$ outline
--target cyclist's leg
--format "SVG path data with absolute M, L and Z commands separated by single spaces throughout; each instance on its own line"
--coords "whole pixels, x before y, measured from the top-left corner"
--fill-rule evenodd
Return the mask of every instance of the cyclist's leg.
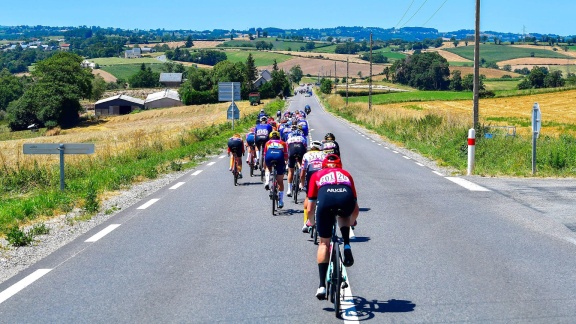
M 331 235 L 331 230 L 326 231 L 326 228 L 331 226 L 322 226 L 321 224 L 327 225 L 332 223 L 328 220 L 332 217 L 326 210 L 323 206 L 322 202 L 320 202 L 320 206 L 317 206 L 317 200 L 309 201 L 309 207 L 308 205 L 309 214 L 316 214 L 318 221 L 317 229 L 319 237 L 319 241 L 317 253 L 317 260 L 319 275 L 319 287 L 316 294 L 316 298 L 323 299 L 322 292 L 325 296 L 326 288 L 325 284 L 326 280 L 326 276 L 329 264 L 329 247 Z
M 293 152 L 291 152 L 289 153 L 288 162 L 288 181 L 287 196 L 290 197 L 291 197 L 292 189 L 292 179 L 294 171 L 295 161 L 296 160 Z
M 277 175 L 276 179 L 278 183 L 279 197 L 279 206 L 283 206 L 283 202 L 284 184 L 284 179 L 285 169 L 286 167 L 283 159 L 279 159 L 281 160 L 277 162 L 276 171 L 277 169 Z

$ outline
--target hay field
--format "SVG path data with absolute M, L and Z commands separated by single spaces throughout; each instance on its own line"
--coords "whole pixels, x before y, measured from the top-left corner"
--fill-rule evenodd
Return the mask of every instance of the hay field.
M 193 40 L 193 42 L 194 46 L 190 49 L 209 48 L 214 48 L 218 45 L 224 43 L 224 41 L 202 41 L 198 40 L 198 41 Z M 178 42 L 169 42 L 161 43 L 141 44 L 137 44 L 140 48 L 145 47 L 153 47 L 157 45 L 163 46 L 162 45 L 166 44 L 170 47 L 168 48 L 174 49 L 177 47 L 184 47 L 185 43 L 185 41 L 182 41 Z
M 488 78 L 500 78 L 505 75 L 509 75 L 513 77 L 520 77 L 521 75 L 517 73 L 505 71 L 503 70 L 484 68 L 480 68 L 480 75 L 484 75 Z M 461 75 L 464 76 L 468 74 L 474 74 L 474 68 L 472 67 L 465 67 L 451 66 L 449 67 L 451 72 L 457 70 L 461 71 Z
M 346 62 L 338 61 L 334 61 L 326 59 L 317 59 L 300 57 L 296 57 L 292 59 L 278 64 L 279 68 L 285 71 L 289 71 L 293 66 L 300 65 L 304 75 L 309 74 L 312 76 L 316 76 L 320 73 L 320 77 L 325 76 L 330 76 L 334 77 L 335 63 L 336 65 L 336 75 L 340 78 L 346 76 Z M 349 63 L 349 78 L 358 78 L 358 72 L 361 72 L 363 77 L 369 76 L 370 67 L 369 64 Z M 378 74 L 383 72 L 385 65 L 375 64 L 373 66 L 373 74 Z M 259 69 L 267 69 L 271 71 L 272 65 L 259 67 Z
M 557 136 L 563 133 L 569 133 L 575 136 L 576 114 L 576 90 L 524 96 L 486 99 L 480 100 L 479 109 L 480 122 L 486 125 L 516 126 L 518 134 L 523 134 L 527 135 L 531 133 L 531 128 L 530 124 L 532 108 L 536 101 L 540 106 L 543 120 L 541 135 L 546 136 Z M 390 114 L 412 116 L 422 116 L 431 111 L 438 112 L 455 119 L 460 119 L 471 122 L 473 104 L 472 100 L 461 100 L 459 101 L 440 101 L 401 103 L 372 106 L 383 114 Z M 368 105 L 360 103 L 355 103 L 361 105 Z M 493 120 L 503 120 L 497 122 Z M 564 128 L 568 126 L 568 131 Z
M 345 62 L 348 58 L 350 63 L 367 64 L 370 63 L 359 58 L 359 55 L 355 54 L 356 55 L 342 54 L 328 53 L 308 52 L 286 51 L 270 51 L 273 52 L 288 55 L 299 57 L 310 58 L 317 58 L 321 55 L 324 58 L 330 60 L 341 61 Z
M 34 161 L 41 165 L 49 164 L 58 167 L 59 155 L 22 155 L 23 143 L 96 143 L 95 155 L 113 155 L 135 144 L 136 141 L 160 142 L 167 146 L 178 142 L 178 138 L 189 130 L 214 124 L 226 122 L 226 111 L 230 103 L 220 103 L 211 105 L 198 105 L 143 111 L 139 113 L 120 116 L 108 117 L 95 124 L 61 131 L 58 136 L 42 137 L 23 140 L 0 141 L 0 166 L 14 167 L 18 164 L 20 167 L 33 165 Z M 263 106 L 250 106 L 248 101 L 235 102 L 241 111 L 241 117 L 260 110 Z M 70 155 L 64 158 L 68 161 L 82 160 L 87 157 L 79 155 Z

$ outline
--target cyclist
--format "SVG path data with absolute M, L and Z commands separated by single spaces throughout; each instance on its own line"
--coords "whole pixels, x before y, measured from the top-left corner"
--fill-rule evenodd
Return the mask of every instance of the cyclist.
M 305 137 L 308 137 L 309 131 L 308 123 L 304 117 L 301 117 L 298 121 L 298 123 L 297 124 L 299 129 L 302 130 L 303 133 Z
M 246 134 L 246 141 L 245 145 L 248 152 L 246 161 L 249 165 L 251 163 L 252 159 L 254 159 L 256 155 L 255 144 L 255 127 L 253 127 L 249 129 L 251 130 Z
M 260 157 L 262 153 L 262 150 L 267 141 L 268 141 L 269 135 L 272 131 L 272 126 L 267 123 L 267 117 L 263 115 L 260 119 L 260 123 L 255 128 L 255 142 L 257 149 L 257 161 L 260 161 Z
M 297 162 L 301 162 L 304 155 L 307 151 L 307 141 L 304 135 L 301 130 L 295 129 L 289 134 L 287 142 L 288 148 L 288 185 L 287 196 L 290 197 L 292 196 L 292 179 L 294 172 L 294 168 Z
M 270 190 L 269 184 L 270 180 L 271 167 L 273 162 L 276 164 L 276 168 L 277 175 L 276 180 L 278 183 L 279 198 L 278 203 L 278 208 L 283 208 L 284 181 L 283 180 L 286 167 L 285 162 L 288 154 L 287 145 L 285 142 L 280 139 L 280 135 L 278 131 L 272 131 L 270 134 L 270 140 L 265 145 L 263 154 L 264 154 L 266 170 L 265 190 Z
M 229 146 L 227 152 L 229 157 L 232 153 L 236 154 L 230 158 L 230 164 L 229 171 L 232 171 L 234 160 L 234 156 L 238 166 L 239 178 L 242 178 L 242 160 L 241 158 L 244 154 L 244 144 L 240 134 L 234 134 L 228 141 L 227 145 Z
M 305 109 L 306 114 L 310 114 L 311 112 L 311 108 L 308 104 L 307 106 L 306 104 Z
M 316 212 L 317 231 L 320 238 L 317 255 L 320 284 L 316 294 L 317 299 L 323 299 L 326 293 L 325 280 L 329 262 L 329 247 L 334 221 L 335 213 L 338 213 L 338 223 L 344 244 L 344 258 L 343 262 L 344 266 L 349 267 L 353 265 L 354 261 L 351 250 L 350 243 L 350 226 L 354 224 L 359 212 L 356 191 L 352 176 L 342 168 L 342 164 L 340 158 L 334 154 L 330 154 L 325 157 L 322 166 L 322 170 L 318 171 L 311 176 L 308 192 L 309 203 L 308 206 L 308 214 L 311 215 Z
M 317 171 L 322 169 L 322 163 L 326 155 L 321 150 L 322 143 L 318 141 L 312 141 L 309 146 L 309 151 L 303 156 L 302 160 L 301 177 L 300 181 L 303 191 L 305 186 L 309 185 L 311 176 Z M 302 229 L 303 233 L 308 233 L 308 228 L 312 226 L 310 220 L 307 218 L 309 217 L 307 209 L 308 203 L 308 197 L 306 196 L 303 204 L 305 217 L 304 221 L 304 225 Z
M 329 132 L 325 135 L 324 140 L 322 143 L 322 150 L 323 150 L 325 154 L 335 154 L 339 156 L 340 156 L 340 152 L 338 143 L 335 140 L 335 135 Z
M 268 116 L 264 110 L 265 109 L 261 109 L 258 116 L 258 120 L 260 120 L 261 122 L 262 117 L 268 117 Z
M 277 110 L 276 115 L 277 120 L 281 120 L 279 119 L 281 118 L 282 114 L 281 110 Z

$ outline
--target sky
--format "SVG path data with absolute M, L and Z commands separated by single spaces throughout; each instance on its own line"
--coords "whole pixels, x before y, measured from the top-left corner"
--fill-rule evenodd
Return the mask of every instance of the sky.
M 254 27 L 274 27 L 286 29 L 346 27 L 354 26 L 387 28 L 416 27 L 436 28 L 441 32 L 475 28 L 475 0 L 365 0 L 361 1 L 343 0 L 278 1 L 274 0 L 210 0 L 206 1 L 184 0 L 155 1 L 151 0 L 101 0 L 94 2 L 85 2 L 74 0 L 26 0 L 22 2 L 11 2 L 10 6 L 2 5 L 0 11 L 0 25 L 6 26 L 23 25 L 67 26 L 94 26 L 144 30 L 162 28 L 169 30 L 173 29 L 196 30 L 229 29 L 244 30 Z M 481 31 L 495 31 L 499 32 L 557 34 L 563 36 L 576 35 L 576 25 L 573 21 L 576 4 L 574 0 L 481 0 Z

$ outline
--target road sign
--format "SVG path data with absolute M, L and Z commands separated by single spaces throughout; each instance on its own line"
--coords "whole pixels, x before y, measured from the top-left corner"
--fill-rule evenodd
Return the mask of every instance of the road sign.
M 60 189 L 63 191 L 65 187 L 64 174 L 64 158 L 65 154 L 93 154 L 95 151 L 95 144 L 78 143 L 66 144 L 42 143 L 44 144 L 23 144 L 23 154 L 60 154 Z
M 235 103 L 232 103 L 229 107 L 227 111 L 227 119 L 236 119 L 236 120 L 240 118 L 240 111 Z
M 23 154 L 60 154 L 62 149 L 64 154 L 93 154 L 95 151 L 95 145 L 93 144 L 80 143 L 64 144 L 59 144 L 48 143 L 44 144 L 23 144 Z
M 240 82 L 219 82 L 218 85 L 218 100 L 221 101 L 230 101 L 241 100 L 241 95 L 240 97 L 241 89 Z

